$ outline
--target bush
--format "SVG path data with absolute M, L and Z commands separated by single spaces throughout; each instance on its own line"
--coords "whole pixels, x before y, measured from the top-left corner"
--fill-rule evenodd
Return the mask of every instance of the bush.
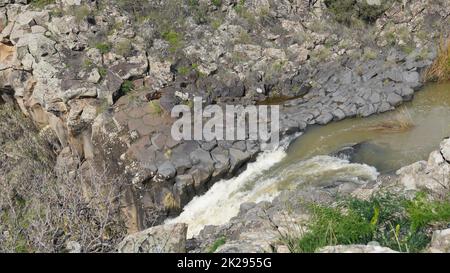
M 373 5 L 369 5 L 366 1 L 348 0 L 324 0 L 325 4 L 328 9 L 333 15 L 333 16 L 338 22 L 350 25 L 353 19 L 358 18 L 370 23 L 373 22 L 380 16 L 390 7 L 391 7 L 395 0 L 382 0 L 380 6 Z
M 431 236 L 428 231 L 430 226 L 437 224 L 447 225 L 450 221 L 450 204 L 449 200 L 439 201 L 430 201 L 425 193 L 419 193 L 414 199 L 409 201 L 402 197 L 391 194 L 380 194 L 373 197 L 369 200 L 361 200 L 353 198 L 344 199 L 334 208 L 317 205 L 308 205 L 312 217 L 306 226 L 307 231 L 300 234 L 282 234 L 281 239 L 288 246 L 292 252 L 313 252 L 320 248 L 331 245 L 366 244 L 372 241 L 377 241 L 383 246 L 402 252 L 419 252 L 426 247 L 431 240 Z
M 211 0 L 211 2 L 214 6 L 219 7 L 222 5 L 222 0 Z
M 110 52 L 111 50 L 111 44 L 109 43 L 98 43 L 95 45 L 95 49 L 96 47 L 100 52 L 102 54 L 106 54 Z
M 85 252 L 102 252 L 113 251 L 118 242 L 127 234 L 125 224 L 120 217 L 120 208 L 117 201 L 123 194 L 124 179 L 118 178 L 114 181 L 109 181 L 102 176 L 83 177 L 78 175 L 74 177 L 67 170 L 54 171 L 55 159 L 51 148 L 29 119 L 23 116 L 21 112 L 8 105 L 0 105 L 0 176 L 0 252 L 65 252 L 67 242 L 72 241 L 79 243 Z
M 120 93 L 123 95 L 125 95 L 131 92 L 135 88 L 133 82 L 128 80 L 127 80 L 123 82 L 120 89 Z
M 182 42 L 182 36 L 178 32 L 171 30 L 170 31 L 164 32 L 162 36 L 164 40 L 166 40 L 169 44 L 169 51 L 173 53 L 177 51 L 181 46 Z
M 311 205 L 310 210 L 312 213 L 312 221 L 308 228 L 309 232 L 303 235 L 293 246 L 292 252 L 313 252 L 317 249 L 328 245 L 349 244 L 354 244 L 362 242 L 369 242 L 374 229 L 374 226 L 354 211 L 348 211 L 345 214 L 338 209 L 315 205 Z

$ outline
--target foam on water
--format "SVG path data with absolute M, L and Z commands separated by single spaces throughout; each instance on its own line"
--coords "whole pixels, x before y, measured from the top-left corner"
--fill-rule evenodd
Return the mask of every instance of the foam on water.
M 166 223 L 188 223 L 188 237 L 190 238 L 196 235 L 207 225 L 221 225 L 226 223 L 233 217 L 237 215 L 241 204 L 249 202 L 271 201 L 283 190 L 288 189 L 300 184 L 311 183 L 326 183 L 332 181 L 342 181 L 355 182 L 376 180 L 378 173 L 375 168 L 362 164 L 352 164 L 345 160 L 327 156 L 318 156 L 308 160 L 286 164 L 283 160 L 286 156 L 285 150 L 280 147 L 277 151 L 262 153 L 255 162 L 248 165 L 248 169 L 235 178 L 219 181 L 207 192 L 202 196 L 194 198 L 184 209 L 178 218 L 167 220 Z
M 225 224 L 227 221 L 238 213 L 240 204 L 251 199 L 251 191 L 244 190 L 246 182 L 257 180 L 263 177 L 265 172 L 271 167 L 282 160 L 287 155 L 282 147 L 277 150 L 260 154 L 255 162 L 248 164 L 247 169 L 238 176 L 228 180 L 222 180 L 214 184 L 204 195 L 196 197 L 188 204 L 184 208 L 183 212 L 175 219 L 166 220 L 166 223 L 187 223 L 189 227 L 188 232 L 188 237 L 198 234 L 205 225 L 218 225 Z

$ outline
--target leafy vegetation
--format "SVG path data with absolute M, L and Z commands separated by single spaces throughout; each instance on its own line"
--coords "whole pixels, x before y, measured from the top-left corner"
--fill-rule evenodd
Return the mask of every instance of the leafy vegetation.
M 101 67 L 97 69 L 99 70 L 98 71 L 102 79 L 103 79 L 107 76 L 108 70 L 106 68 L 102 67 Z
M 425 248 L 430 241 L 431 237 L 428 231 L 429 226 L 437 223 L 446 224 L 450 223 L 450 204 L 449 200 L 437 201 L 430 201 L 425 193 L 419 193 L 412 201 L 393 194 L 383 194 L 377 195 L 368 200 L 361 200 L 353 198 L 344 199 L 335 207 L 310 204 L 308 206 L 311 213 L 311 217 L 305 231 L 300 234 L 283 234 L 281 240 L 290 248 L 291 252 L 313 252 L 322 247 L 332 245 L 366 244 L 372 241 L 377 241 L 383 246 L 402 252 L 418 252 Z
M 198 64 L 194 63 L 189 66 L 181 66 L 177 67 L 177 71 L 179 75 L 183 76 L 187 76 L 190 73 L 194 71 L 198 73 L 199 74 L 201 74 L 198 67 Z
M 350 25 L 354 19 L 361 19 L 369 23 L 373 22 L 389 8 L 396 0 L 382 0 L 379 6 L 367 4 L 365 1 L 349 0 L 324 0 L 325 4 L 335 19 L 339 22 L 345 24 Z
M 181 43 L 182 38 L 181 34 L 173 30 L 169 30 L 171 31 L 164 32 L 162 35 L 162 36 L 169 44 L 169 51 L 173 53 L 177 51 L 181 46 L 182 42 Z
M 103 43 L 99 43 L 95 44 L 95 48 L 97 48 L 100 52 L 102 54 L 106 54 L 110 52 L 111 50 L 111 44 L 109 43 L 101 42 Z
M 123 95 L 125 95 L 129 93 L 133 90 L 134 90 L 135 87 L 132 81 L 127 80 L 123 82 L 120 89 L 120 93 Z
M 226 239 L 225 237 L 221 237 L 215 241 L 211 246 L 208 251 L 210 253 L 214 253 L 218 248 L 226 243 Z
M 222 0 L 211 0 L 211 2 L 214 6 L 219 7 L 222 5 Z

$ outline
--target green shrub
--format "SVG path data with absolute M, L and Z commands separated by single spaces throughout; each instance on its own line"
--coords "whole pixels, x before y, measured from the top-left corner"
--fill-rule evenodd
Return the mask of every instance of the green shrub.
M 233 7 L 236 12 L 236 13 L 241 14 L 245 11 L 245 5 L 244 7 L 245 1 L 246 0 L 241 0 Z
M 351 24 L 353 19 L 358 18 L 362 19 L 367 22 L 373 22 L 387 10 L 396 0 L 382 0 L 381 5 L 377 6 L 368 4 L 364 1 L 350 0 L 324 0 L 325 4 L 328 9 L 332 14 L 335 19 L 339 22 L 349 25 Z
M 361 200 L 353 198 L 343 199 L 337 206 L 332 208 L 324 206 L 314 205 L 308 205 L 312 217 L 307 225 L 307 231 L 301 234 L 284 234 L 281 238 L 288 246 L 292 252 L 313 252 L 322 247 L 332 245 L 365 244 L 371 241 L 377 241 L 383 246 L 402 252 L 419 252 L 427 246 L 431 239 L 428 230 L 431 225 L 439 224 L 446 225 L 450 222 L 450 204 L 449 200 L 441 201 L 429 201 L 425 193 L 420 193 L 412 200 L 407 200 L 403 197 L 391 194 L 379 194 L 368 200 Z
M 107 76 L 108 70 L 106 68 L 102 67 L 101 67 L 97 69 L 99 70 L 98 71 L 102 79 L 103 79 Z
M 411 232 L 414 232 L 432 223 L 437 222 L 450 222 L 450 203 L 448 200 L 442 201 L 431 201 L 427 200 L 427 196 L 423 193 L 419 193 L 414 200 L 407 202 L 406 209 L 411 220 Z
M 374 228 L 362 217 L 353 211 L 350 211 L 345 214 L 338 209 L 315 205 L 310 207 L 312 215 L 311 223 L 308 227 L 309 231 L 300 238 L 292 250 L 295 252 L 313 252 L 317 249 L 328 245 L 347 244 L 354 244 L 360 242 L 369 242 Z
M 170 31 L 164 32 L 162 36 L 164 40 L 166 40 L 169 44 L 169 51 L 173 53 L 177 51 L 181 46 L 182 42 L 182 35 L 175 31 L 171 30 Z
M 111 50 L 111 44 L 109 43 L 97 43 L 95 46 L 95 48 L 99 50 L 101 54 L 105 54 L 110 52 Z
M 214 6 L 219 7 L 222 5 L 222 0 L 211 0 L 211 2 Z
M 222 24 L 223 23 L 221 19 L 217 18 L 215 20 L 214 18 L 211 22 L 211 27 L 215 30 L 217 30 Z
M 120 89 L 120 93 L 123 95 L 125 95 L 129 93 L 133 90 L 134 90 L 135 87 L 132 81 L 127 80 L 123 82 Z
M 190 66 L 181 66 L 177 68 L 177 72 L 182 76 L 186 76 L 187 75 L 192 71 L 197 71 L 195 72 L 200 73 L 199 69 L 199 65 L 195 63 Z
M 184 66 L 177 68 L 178 75 L 179 74 L 183 76 L 185 76 L 191 71 L 190 67 L 186 66 Z
M 378 55 L 376 51 L 370 48 L 365 48 L 364 51 L 363 58 L 367 60 L 374 60 L 376 59 Z

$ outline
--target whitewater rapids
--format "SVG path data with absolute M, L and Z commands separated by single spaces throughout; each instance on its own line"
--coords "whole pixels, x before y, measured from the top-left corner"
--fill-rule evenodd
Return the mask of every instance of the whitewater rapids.
M 249 202 L 272 201 L 282 190 L 291 189 L 299 184 L 314 183 L 318 185 L 335 181 L 361 183 L 375 180 L 379 174 L 375 168 L 364 164 L 354 164 L 342 159 L 328 156 L 317 156 L 307 160 L 293 162 L 287 158 L 286 148 L 278 148 L 277 150 L 260 154 L 256 161 L 248 165 L 246 170 L 236 177 L 228 180 L 222 180 L 216 183 L 204 195 L 196 197 L 184 207 L 183 212 L 176 218 L 167 220 L 166 223 L 188 223 L 188 239 L 196 236 L 207 225 L 222 225 L 226 223 L 233 217 L 237 215 L 241 204 Z

